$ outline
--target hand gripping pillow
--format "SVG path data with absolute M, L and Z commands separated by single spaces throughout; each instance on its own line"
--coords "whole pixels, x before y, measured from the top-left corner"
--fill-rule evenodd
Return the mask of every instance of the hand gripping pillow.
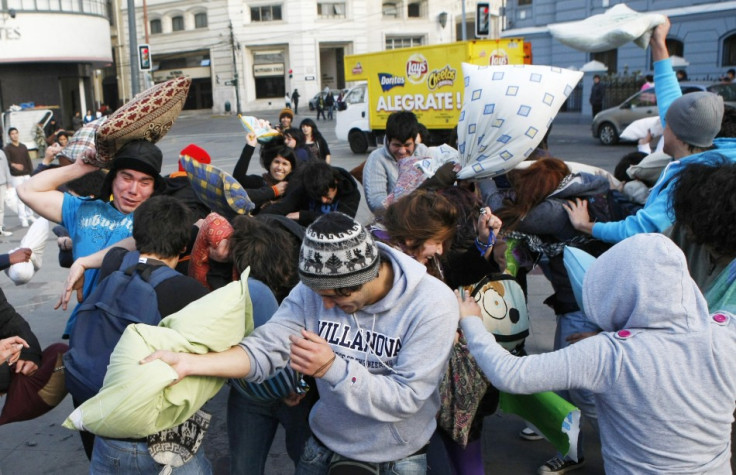
M 97 131 L 106 118 L 101 118 L 86 124 L 74 133 L 74 135 L 70 138 L 68 143 L 57 156 L 64 156 L 73 162 L 80 158 L 87 163 L 100 166 L 95 159 L 95 139 Z
M 191 82 L 191 78 L 181 77 L 159 84 L 143 92 L 110 115 L 97 131 L 96 140 L 97 161 L 96 165 L 104 166 L 112 160 L 116 152 L 129 141 L 143 139 L 155 143 L 163 137 L 168 132 L 183 108 Z
M 549 26 L 550 34 L 560 42 L 577 50 L 588 52 L 601 52 L 616 49 L 632 41 L 640 47 L 646 49 L 648 45 L 652 30 L 657 26 L 665 22 L 665 17 L 660 14 L 640 13 L 633 10 L 624 4 L 617 4 L 609 9 L 603 14 L 595 15 L 581 21 L 554 24 Z
M 574 89 L 584 73 L 550 66 L 517 65 L 497 66 L 479 66 L 462 63 L 465 87 L 463 105 L 458 124 L 458 146 L 462 168 L 458 175 L 459 179 L 479 178 L 500 175 L 506 172 L 528 157 L 540 143 L 560 108 Z
M 257 140 L 261 143 L 268 142 L 281 133 L 271 127 L 268 121 L 251 116 L 246 116 L 238 115 L 239 118 L 243 126 L 248 133 L 252 132 L 255 133 Z
M 228 173 L 212 165 L 200 163 L 189 156 L 182 155 L 179 162 L 186 172 L 187 176 L 198 199 L 206 205 L 213 211 L 229 219 L 239 214 L 248 214 L 255 208 L 255 204 L 251 201 L 242 185 Z
M 157 326 L 134 324 L 127 328 L 113 351 L 101 391 L 70 414 L 63 425 L 69 429 L 86 430 L 101 436 L 113 438 L 141 438 L 178 425 L 189 419 L 203 404 L 217 393 L 225 382 L 222 378 L 191 376 L 174 385 L 168 386 L 178 377 L 172 367 L 159 360 L 140 365 L 140 360 L 159 349 L 199 354 L 224 351 L 235 345 L 253 331 L 252 305 L 248 293 L 247 270 L 240 279 L 212 292 L 166 318 Z

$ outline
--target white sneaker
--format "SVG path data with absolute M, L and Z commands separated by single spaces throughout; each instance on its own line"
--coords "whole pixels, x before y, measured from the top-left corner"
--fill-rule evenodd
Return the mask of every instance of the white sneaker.
M 21 222 L 22 227 L 26 228 L 29 227 L 29 223 L 28 219 L 22 219 Z
M 13 233 L 9 231 L 7 231 L 2 227 L 0 227 L 0 235 L 3 236 L 8 237 L 6 236 L 11 236 Z

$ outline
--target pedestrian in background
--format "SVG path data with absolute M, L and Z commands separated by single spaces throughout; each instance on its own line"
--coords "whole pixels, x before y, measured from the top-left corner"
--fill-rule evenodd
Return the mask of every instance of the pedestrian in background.
M 592 87 L 589 101 L 592 107 L 592 113 L 594 118 L 602 109 L 605 91 L 605 86 L 601 83 L 601 79 L 599 75 L 594 75 L 593 80 L 593 85 Z
M 300 94 L 298 93 L 298 89 L 295 88 L 292 94 L 291 95 L 291 100 L 293 105 L 294 115 L 298 114 L 298 105 Z

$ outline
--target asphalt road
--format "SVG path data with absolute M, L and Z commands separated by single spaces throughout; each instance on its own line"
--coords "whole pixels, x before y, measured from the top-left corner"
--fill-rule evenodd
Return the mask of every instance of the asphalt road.
M 72 409 L 70 398 L 66 398 L 59 407 L 36 420 L 0 426 L 0 471 L 9 474 L 80 474 L 88 472 L 88 465 L 77 434 L 59 426 Z M 44 347 L 59 340 L 68 314 L 52 308 L 63 286 L 67 271 L 58 266 L 55 239 L 50 234 L 42 268 L 28 284 L 16 287 L 6 276 L 0 274 L 0 284 L 8 299 L 30 323 Z M 176 170 L 179 151 L 190 143 L 195 143 L 209 151 L 214 164 L 226 170 L 232 170 L 244 144 L 244 132 L 237 117 L 184 113 L 175 124 L 170 132 L 159 144 L 164 153 L 164 174 Z M 516 416 L 496 415 L 488 417 L 484 437 L 484 449 L 487 473 L 502 474 L 535 473 L 536 467 L 554 453 L 547 442 L 521 442 L 515 434 L 524 426 Z M 554 156 L 598 166 L 612 171 L 619 157 L 633 149 L 632 145 L 601 146 L 590 134 L 589 119 L 563 113 L 555 123 L 550 138 L 550 150 Z M 554 314 L 540 302 L 552 292 L 545 278 L 533 274 L 530 278 L 530 313 L 532 317 L 532 334 L 528 340 L 529 349 L 534 352 L 550 350 L 554 331 Z M 228 456 L 225 426 L 225 395 L 224 391 L 207 404 L 206 409 L 213 413 L 213 422 L 205 441 L 206 451 L 218 475 L 228 473 Z M 334 133 L 334 121 L 319 121 L 318 125 L 329 143 L 335 165 L 350 169 L 362 162 L 368 155 L 353 155 L 346 143 L 336 143 Z M 282 474 L 293 473 L 279 432 L 269 457 L 268 474 Z M 6 252 L 18 246 L 25 232 L 14 213 L 6 209 L 6 227 L 15 232 L 12 237 L 0 238 L 0 252 Z M 598 446 L 593 437 L 590 442 L 586 468 L 576 473 L 603 474 Z M 278 110 L 245 112 L 276 122 Z M 362 204 L 358 219 L 364 222 L 371 220 L 370 212 Z M 297 123 L 307 115 L 296 116 Z

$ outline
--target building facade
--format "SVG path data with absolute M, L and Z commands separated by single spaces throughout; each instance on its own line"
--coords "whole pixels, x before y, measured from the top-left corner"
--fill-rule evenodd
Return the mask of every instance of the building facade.
M 403 0 L 376 2 L 359 0 L 328 1 L 310 0 L 271 0 L 239 1 L 229 0 L 191 1 L 146 0 L 145 8 L 142 2 L 136 2 L 136 26 L 138 43 L 149 43 L 154 71 L 141 77 L 141 88 L 183 74 L 193 78 L 192 92 L 184 109 L 211 109 L 215 114 L 229 110 L 247 113 L 248 109 L 283 108 L 286 93 L 298 88 L 301 107 L 307 107 L 307 101 L 324 88 L 339 89 L 351 86 L 345 82 L 343 70 L 344 56 L 409 46 L 445 43 L 461 38 L 462 20 L 462 2 L 455 0 Z M 472 38 L 473 4 L 466 13 L 467 37 Z M 119 77 L 130 77 L 129 67 L 124 61 L 119 68 Z M 124 50 L 127 27 L 121 26 L 118 37 Z M 126 5 L 121 3 L 123 23 L 127 18 Z M 120 86 L 120 96 L 128 98 Z
M 575 0 L 562 2 L 553 0 L 506 0 L 503 37 L 522 37 L 531 42 L 535 63 L 578 68 L 595 59 L 604 64 L 610 74 L 634 74 L 645 75 L 652 71 L 651 53 L 631 44 L 626 45 L 618 49 L 599 53 L 586 53 L 575 50 L 558 42 L 550 35 L 547 25 L 582 20 L 592 15 L 601 14 L 618 2 L 614 0 Z M 671 0 L 631 0 L 626 3 L 631 9 L 642 12 L 661 13 L 669 17 L 672 24 L 667 41 L 671 55 L 679 56 L 683 60 L 676 60 L 680 68 L 685 69 L 690 80 L 717 81 L 728 69 L 736 67 L 736 1 Z
M 104 0 L 3 0 L 0 12 L 0 110 L 4 111 L 14 105 L 29 104 L 51 108 L 64 128 L 71 128 L 72 117 L 78 110 L 83 116 L 87 109 L 96 110 L 103 100 L 100 84 L 104 68 L 112 64 L 112 55 L 110 33 L 110 5 Z

